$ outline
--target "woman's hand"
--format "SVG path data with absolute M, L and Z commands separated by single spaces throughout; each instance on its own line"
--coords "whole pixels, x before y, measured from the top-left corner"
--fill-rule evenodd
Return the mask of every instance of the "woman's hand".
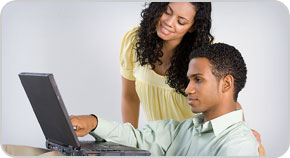
M 251 129 L 252 131 L 252 132 L 256 138 L 256 139 L 260 145 L 261 143 L 261 135 L 255 130 Z
M 252 132 L 256 138 L 257 141 L 259 145 L 258 150 L 260 156 L 266 156 L 266 153 L 264 148 L 262 144 L 261 143 L 261 135 L 255 130 L 251 129 L 252 131 Z
M 69 117 L 71 121 L 72 125 L 75 129 L 76 134 L 79 138 L 80 137 L 87 135 L 92 129 L 96 128 L 97 124 L 98 124 L 97 120 L 94 116 L 90 115 L 85 115 L 75 116 L 73 115 Z

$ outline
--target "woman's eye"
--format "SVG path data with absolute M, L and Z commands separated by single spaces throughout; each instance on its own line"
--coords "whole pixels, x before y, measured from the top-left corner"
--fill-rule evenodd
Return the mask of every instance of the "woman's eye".
M 185 24 L 179 21 L 177 22 L 181 25 L 185 25 Z
M 172 14 L 171 13 L 171 10 L 168 8 L 167 8 L 164 13 L 168 15 Z

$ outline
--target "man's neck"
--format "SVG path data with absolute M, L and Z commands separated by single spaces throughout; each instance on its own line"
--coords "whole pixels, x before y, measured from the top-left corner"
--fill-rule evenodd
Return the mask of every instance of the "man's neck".
M 204 118 L 204 122 L 206 122 L 221 116 L 234 111 L 236 110 L 236 103 L 233 101 L 231 101 L 227 103 L 222 103 L 213 107 L 213 108 L 208 110 L 204 112 L 203 111 Z

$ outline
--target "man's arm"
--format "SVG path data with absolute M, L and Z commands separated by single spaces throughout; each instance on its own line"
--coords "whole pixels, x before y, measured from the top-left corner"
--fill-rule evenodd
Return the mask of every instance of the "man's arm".
M 121 124 L 114 122 L 109 121 L 99 118 L 99 122 L 97 127 L 94 132 L 94 133 L 107 140 L 110 141 L 125 145 L 142 149 L 150 151 L 152 155 L 158 155 L 160 156 L 165 155 L 174 138 L 174 132 L 179 123 L 174 120 L 166 120 L 154 121 L 148 124 L 146 124 L 142 130 L 136 129 L 129 123 Z
M 148 124 L 146 124 L 142 130 L 136 129 L 129 123 L 121 124 L 114 122 L 108 121 L 101 118 L 96 119 L 92 116 L 86 115 L 88 116 L 75 116 L 71 117 L 71 121 L 73 126 L 77 126 L 76 130 L 77 136 L 83 136 L 85 132 L 87 135 L 96 125 L 96 129 L 93 132 L 97 135 L 106 140 L 129 146 L 147 150 L 153 155 L 158 155 L 160 156 L 165 155 L 174 138 L 176 128 L 179 124 L 179 122 L 174 120 L 167 120 L 153 121 Z M 78 130 L 86 131 L 81 133 Z

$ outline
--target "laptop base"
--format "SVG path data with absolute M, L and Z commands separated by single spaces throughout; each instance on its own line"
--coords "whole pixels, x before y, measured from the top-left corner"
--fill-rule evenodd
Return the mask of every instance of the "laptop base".
M 144 150 L 142 152 L 138 151 L 137 153 L 135 147 L 130 150 L 126 149 L 125 151 L 121 149 L 125 147 L 120 145 L 112 142 L 105 142 L 85 141 L 80 141 L 81 145 L 81 149 L 77 149 L 71 146 L 60 145 L 56 143 L 51 142 L 47 140 L 46 142 L 46 146 L 49 150 L 56 151 L 68 156 L 149 156 L 151 155 L 148 151 Z M 96 146 L 93 151 L 92 149 L 91 151 L 92 146 Z M 131 147 L 127 147 L 125 148 L 129 148 Z M 85 147 L 88 146 L 88 148 Z

